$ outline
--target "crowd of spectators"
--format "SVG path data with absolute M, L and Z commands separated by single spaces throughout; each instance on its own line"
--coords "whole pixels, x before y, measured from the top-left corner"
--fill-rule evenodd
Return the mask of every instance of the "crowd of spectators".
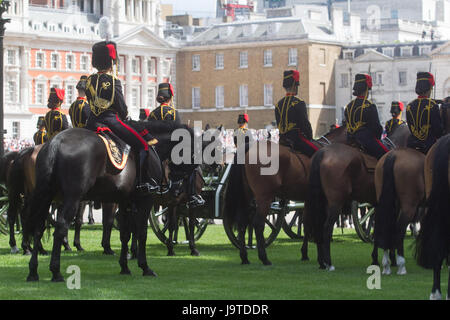
M 6 154 L 6 152 L 15 151 L 19 151 L 25 148 L 32 146 L 34 146 L 34 142 L 32 140 L 28 139 L 21 139 L 5 138 L 4 141 L 4 149 Z

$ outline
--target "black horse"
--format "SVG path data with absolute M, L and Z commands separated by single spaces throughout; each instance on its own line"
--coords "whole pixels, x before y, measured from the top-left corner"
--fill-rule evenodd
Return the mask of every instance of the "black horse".
M 135 192 L 136 168 L 135 155 L 131 152 L 128 162 L 120 173 L 111 173 L 108 169 L 108 158 L 107 151 L 101 139 L 92 131 L 77 128 L 63 131 L 42 147 L 37 157 L 36 164 L 36 184 L 39 186 L 32 195 L 30 220 L 27 227 L 34 238 L 34 249 L 42 236 L 49 207 L 53 199 L 57 197 L 62 200 L 62 209 L 57 219 L 54 235 L 53 249 L 50 264 L 50 269 L 52 273 L 52 281 L 59 282 L 64 280 L 60 270 L 60 259 L 61 243 L 68 230 L 69 224 L 73 219 L 82 200 L 89 200 L 119 204 L 119 213 L 120 236 L 122 247 L 119 262 L 121 269 L 121 274 L 131 274 L 127 264 L 128 242 L 130 238 L 131 230 L 135 230 L 138 241 L 138 265 L 143 271 L 143 276 L 157 276 L 148 266 L 146 257 L 147 223 L 150 209 L 153 204 L 151 196 L 138 196 Z M 176 129 L 188 130 L 192 140 L 194 136 L 193 131 L 185 125 L 156 121 L 152 121 L 145 124 L 150 133 L 158 139 L 159 154 L 169 158 L 171 149 L 179 142 L 170 140 L 171 133 Z M 150 176 L 161 182 L 162 176 L 161 163 L 155 151 L 149 153 L 147 160 L 147 170 Z M 28 281 L 35 281 L 39 279 L 37 271 L 38 265 L 38 258 L 37 251 L 33 250 L 29 265 Z M 178 166 L 188 174 L 193 166 L 188 164 Z

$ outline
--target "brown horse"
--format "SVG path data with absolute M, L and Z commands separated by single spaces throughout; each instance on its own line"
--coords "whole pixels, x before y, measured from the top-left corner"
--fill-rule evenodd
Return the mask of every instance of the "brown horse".
M 245 164 L 233 165 L 229 177 L 225 201 L 225 218 L 231 225 L 237 225 L 238 231 L 238 240 L 240 244 L 240 255 L 242 264 L 249 264 L 244 238 L 246 227 L 251 224 L 255 231 L 259 258 L 265 266 L 271 264 L 266 254 L 263 235 L 265 219 L 269 212 L 270 206 L 275 197 L 297 201 L 305 201 L 308 190 L 308 176 L 310 165 L 310 159 L 306 156 L 297 152 L 293 152 L 291 148 L 265 141 L 254 143 L 246 154 Z M 346 130 L 344 126 L 330 132 L 314 143 L 320 147 L 325 144 L 346 141 Z M 278 160 L 278 171 L 274 174 L 265 175 L 262 170 L 268 167 L 267 160 L 260 157 L 260 151 L 266 151 L 269 159 L 273 158 Z M 253 218 L 250 222 L 251 204 L 253 198 L 256 204 L 256 213 Z M 279 154 L 272 154 L 272 146 L 275 151 Z M 257 155 L 252 161 L 252 155 Z
M 425 155 L 418 151 L 408 148 L 404 148 L 396 150 L 392 150 L 380 159 L 377 164 L 375 171 L 375 183 L 377 199 L 378 202 L 375 208 L 374 245 L 372 256 L 372 264 L 378 265 L 378 248 L 385 249 L 382 261 L 383 269 L 383 274 L 389 275 L 391 273 L 388 256 L 388 250 L 392 251 L 397 250 L 397 254 L 396 264 L 398 268 L 397 274 L 402 275 L 406 274 L 403 242 L 408 224 L 419 221 L 421 207 L 424 203 L 425 197 L 424 167 Z
M 425 268 L 433 269 L 433 284 L 430 299 L 435 300 L 442 298 L 440 282 L 440 274 L 443 261 L 450 258 L 450 203 L 449 199 L 450 195 L 450 133 L 439 140 L 429 151 L 425 159 L 424 169 L 425 181 L 425 190 L 427 202 L 427 210 L 425 215 L 421 222 L 421 228 L 418 236 L 416 240 L 415 257 L 419 265 Z M 449 273 L 448 290 L 450 290 L 450 275 Z M 450 299 L 450 293 L 447 293 L 447 299 Z

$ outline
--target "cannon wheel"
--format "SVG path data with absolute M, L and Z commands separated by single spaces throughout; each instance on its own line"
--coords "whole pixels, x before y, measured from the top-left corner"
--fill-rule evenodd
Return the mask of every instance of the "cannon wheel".
M 301 233 L 301 230 L 303 222 L 303 209 L 297 209 L 293 215 L 286 215 L 283 221 L 282 228 L 287 235 L 292 239 L 303 239 L 303 237 Z
M 7 211 L 9 207 L 8 194 L 7 188 L 2 184 L 0 184 L 0 233 L 3 234 L 8 234 L 8 228 L 7 215 Z
M 374 218 L 375 208 L 366 202 L 362 204 L 355 201 L 351 202 L 351 211 L 352 219 L 356 232 L 361 240 L 368 243 L 373 243 L 374 238 L 373 234 L 374 226 Z
M 149 220 L 150 225 L 156 236 L 162 243 L 166 244 L 168 240 L 169 234 L 167 219 L 166 215 L 168 208 L 166 207 L 157 211 L 153 208 L 150 213 Z M 184 228 L 184 234 L 180 236 L 179 229 L 175 231 L 173 240 L 175 244 L 188 243 L 189 222 L 189 218 L 185 216 L 178 216 L 178 226 Z M 208 224 L 208 219 L 200 218 L 193 218 L 197 221 L 195 223 L 194 236 L 194 240 L 198 241 L 204 233 Z
M 284 221 L 284 218 L 281 213 L 271 210 L 265 219 L 265 226 L 264 230 L 265 246 L 266 248 L 275 240 L 282 228 L 282 225 Z M 233 227 L 228 220 L 227 215 L 224 215 L 223 219 L 223 223 L 225 231 L 229 239 L 233 245 L 237 248 L 239 248 L 237 236 L 237 228 Z M 246 239 L 247 248 L 256 248 L 256 241 L 253 228 L 247 228 L 245 237 Z M 251 233 L 248 231 L 251 230 Z M 255 239 L 255 241 L 252 240 Z

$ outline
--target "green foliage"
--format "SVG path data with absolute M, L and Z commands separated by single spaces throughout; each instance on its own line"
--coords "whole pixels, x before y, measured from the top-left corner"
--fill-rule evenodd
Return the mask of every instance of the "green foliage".
M 250 265 L 241 265 L 238 250 L 232 246 L 226 236 L 222 225 L 208 225 L 204 236 L 197 242 L 201 257 L 192 257 L 187 244 L 175 246 L 176 257 L 167 257 L 166 247 L 158 241 L 150 229 L 147 250 L 147 256 L 150 267 L 158 274 L 158 278 L 144 278 L 136 260 L 128 261 L 132 276 L 119 275 L 120 268 L 118 262 L 120 250 L 119 232 L 113 229 L 112 240 L 112 247 L 116 252 L 115 256 L 102 256 L 101 239 L 101 225 L 90 226 L 84 225 L 81 234 L 81 241 L 86 252 L 63 252 L 61 259 L 61 271 L 66 279 L 70 276 L 65 271 L 69 265 L 78 265 L 81 270 L 81 290 L 68 290 L 65 283 L 50 283 L 51 274 L 48 269 L 50 257 L 39 257 L 39 269 L 40 281 L 36 283 L 25 282 L 28 272 L 29 256 L 13 255 L 9 254 L 8 237 L 0 236 L 0 299 L 147 299 L 158 300 L 199 299 L 214 300 L 229 299 L 233 300 L 256 299 L 282 300 L 289 299 L 427 299 L 431 288 L 432 275 L 431 271 L 422 269 L 416 265 L 409 250 L 412 240 L 409 236 L 405 244 L 408 275 L 402 276 L 396 275 L 396 268 L 392 267 L 393 275 L 381 277 L 381 290 L 368 290 L 366 284 L 369 275 L 365 273 L 370 262 L 372 246 L 359 240 L 353 230 L 345 229 L 342 235 L 340 229 L 336 229 L 331 248 L 333 263 L 337 269 L 333 272 L 318 269 L 315 243 L 309 245 L 309 253 L 310 261 L 300 262 L 300 242 L 289 239 L 282 231 L 275 242 L 267 250 L 268 256 L 274 265 L 269 267 L 263 266 L 257 256 L 256 250 L 249 250 Z M 43 243 L 46 249 L 51 251 L 52 241 Z M 442 283 L 446 283 L 448 272 L 444 269 Z M 73 231 L 68 236 L 72 243 Z M 383 256 L 380 249 L 380 263 Z

